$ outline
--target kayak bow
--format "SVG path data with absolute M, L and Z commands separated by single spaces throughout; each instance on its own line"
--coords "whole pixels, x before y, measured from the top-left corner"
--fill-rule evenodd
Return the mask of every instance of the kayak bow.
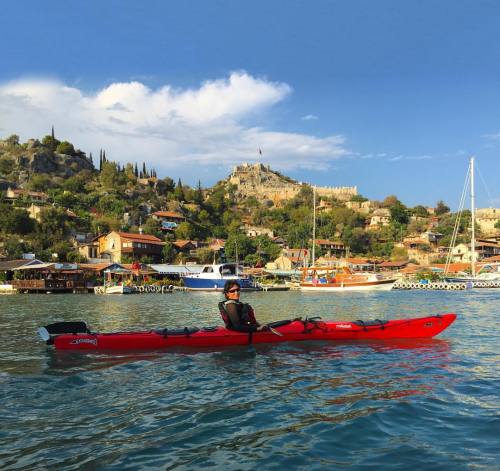
M 269 324 L 270 330 L 251 333 L 246 333 L 229 330 L 223 327 L 188 328 L 180 329 L 155 329 L 147 331 L 130 332 L 92 333 L 84 322 L 60 322 L 40 328 L 38 332 L 42 339 L 59 350 L 154 350 L 178 347 L 190 347 L 199 348 L 232 346 L 253 344 L 304 341 L 340 341 L 409 339 L 432 338 L 447 328 L 456 318 L 456 314 L 449 313 L 413 319 L 335 322 L 331 321 L 323 321 L 318 318 L 288 321 L 280 321 Z

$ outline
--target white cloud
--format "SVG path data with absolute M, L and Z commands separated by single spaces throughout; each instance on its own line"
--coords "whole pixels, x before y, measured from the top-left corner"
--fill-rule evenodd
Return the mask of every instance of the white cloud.
M 301 119 L 305 121 L 316 120 L 318 120 L 318 116 L 317 116 L 313 114 L 310 114 L 303 116 Z
M 500 133 L 496 133 L 494 134 L 489 134 L 483 135 L 483 137 L 494 141 L 500 141 Z
M 305 134 L 274 131 L 259 127 L 259 116 L 271 110 L 273 106 L 290 96 L 292 91 L 289 85 L 256 78 L 244 72 L 232 72 L 228 78 L 204 82 L 196 89 L 176 89 L 168 85 L 154 90 L 137 81 L 114 83 L 94 93 L 89 93 L 54 80 L 26 79 L 0 84 L 0 128 L 5 135 L 16 133 L 24 140 L 31 137 L 41 137 L 49 133 L 51 126 L 55 126 L 56 136 L 69 140 L 82 150 L 96 154 L 103 147 L 110 159 L 122 162 L 146 161 L 148 165 L 156 168 L 160 174 L 178 174 L 183 169 L 202 169 L 217 173 L 217 177 L 226 176 L 231 165 L 245 161 L 257 160 L 259 146 L 263 152 L 263 161 L 278 169 L 315 168 L 328 168 L 331 161 L 347 154 L 343 136 L 329 136 L 321 138 Z

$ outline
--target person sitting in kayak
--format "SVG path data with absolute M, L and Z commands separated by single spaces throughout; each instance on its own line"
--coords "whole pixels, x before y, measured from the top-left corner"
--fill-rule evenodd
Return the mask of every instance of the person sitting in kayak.
M 240 295 L 241 287 L 237 280 L 228 280 L 225 284 L 224 289 L 225 301 L 219 303 L 219 308 L 226 327 L 228 329 L 243 332 L 250 332 L 265 331 L 269 330 L 267 326 L 261 326 L 256 320 L 253 309 L 249 304 L 240 302 Z

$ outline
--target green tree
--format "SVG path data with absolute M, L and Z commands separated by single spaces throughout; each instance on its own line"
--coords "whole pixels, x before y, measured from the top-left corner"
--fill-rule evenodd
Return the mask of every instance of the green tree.
M 46 174 L 34 174 L 30 179 L 27 185 L 28 189 L 35 191 L 41 191 L 45 192 L 53 186 L 53 182 L 50 176 Z
M 3 217 L 0 217 L 0 230 L 7 234 L 17 234 L 24 235 L 33 232 L 35 228 L 35 221 L 29 217 L 28 213 L 23 209 L 18 209 L 6 204 L 0 204 L 0 213 Z
M 14 162 L 12 160 L 8 159 L 4 159 L 0 158 L 0 176 L 6 175 L 10 174 L 13 170 L 14 166 Z
M 20 145 L 19 135 L 13 134 L 3 141 L 5 142 L 10 146 L 16 147 Z
M 190 223 L 186 221 L 180 223 L 175 230 L 175 234 L 178 239 L 189 240 L 190 240 L 194 237 L 196 233 L 196 229 L 193 224 Z
M 408 254 L 406 249 L 402 247 L 394 247 L 391 254 L 391 260 L 396 261 L 404 261 L 408 260 Z
M 185 198 L 183 186 L 180 177 L 177 184 L 176 188 L 175 186 L 174 195 L 177 201 L 181 201 L 179 202 L 185 201 Z
M 61 185 L 63 189 L 69 191 L 73 193 L 85 193 L 85 185 L 88 179 L 81 175 L 74 175 L 76 176 L 69 177 L 64 180 Z
M 408 210 L 405 205 L 403 205 L 400 201 L 396 201 L 390 208 L 391 220 L 400 224 L 408 224 L 409 220 Z
M 109 191 L 114 190 L 120 189 L 126 182 L 123 175 L 119 172 L 115 163 L 113 162 L 108 162 L 103 160 L 101 172 L 99 177 L 101 185 L 104 189 Z
M 162 257 L 163 263 L 172 263 L 175 259 L 177 252 L 174 245 L 169 241 L 167 241 L 163 247 L 162 250 Z
M 498 219 L 495 224 L 494 226 L 496 229 L 500 229 L 500 219 Z
M 54 150 L 55 150 L 60 143 L 60 141 L 50 135 L 46 135 L 42 140 L 42 144 L 46 147 L 53 151 Z
M 352 196 L 350 200 L 352 202 L 364 202 L 368 201 L 368 198 L 365 197 L 360 194 L 358 194 L 353 196 Z
M 424 206 L 420 205 L 418 205 L 413 208 L 412 207 L 411 213 L 412 211 L 413 215 L 421 217 L 428 217 L 429 215 L 428 211 L 427 210 Z
M 98 203 L 98 207 L 102 213 L 119 217 L 121 217 L 125 211 L 125 202 L 117 196 L 112 194 L 108 194 L 101 197 Z
M 20 242 L 18 237 L 8 237 L 4 242 L 4 250 L 6 254 L 9 259 L 20 259 L 23 253 L 27 253 L 31 252 L 31 247 L 25 242 Z
M 194 191 L 193 199 L 195 203 L 201 205 L 203 202 L 203 193 L 201 185 L 201 181 L 199 179 L 197 187 L 195 193 Z
M 245 235 L 240 233 L 241 234 L 231 234 L 226 241 L 225 246 L 225 254 L 228 260 L 236 261 L 236 253 L 239 261 L 243 260 L 249 255 L 255 253 L 256 248 L 255 241 Z
M 369 236 L 362 228 L 357 227 L 353 228 L 349 227 L 346 227 L 342 235 L 342 239 L 345 245 L 350 248 L 351 252 L 360 254 L 362 253 L 366 253 L 370 245 L 370 241 Z
M 439 216 L 450 212 L 450 208 L 441 200 L 437 202 L 435 210 L 435 214 Z
M 71 156 L 75 155 L 75 150 L 73 144 L 67 141 L 62 141 L 57 145 L 56 149 L 56 153 L 68 155 L 72 155 Z

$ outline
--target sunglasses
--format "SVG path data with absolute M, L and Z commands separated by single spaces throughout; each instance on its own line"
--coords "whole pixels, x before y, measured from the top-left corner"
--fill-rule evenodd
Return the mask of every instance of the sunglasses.
M 234 288 L 236 289 L 231 289 L 227 291 L 230 293 L 240 292 L 240 289 L 238 288 Z

